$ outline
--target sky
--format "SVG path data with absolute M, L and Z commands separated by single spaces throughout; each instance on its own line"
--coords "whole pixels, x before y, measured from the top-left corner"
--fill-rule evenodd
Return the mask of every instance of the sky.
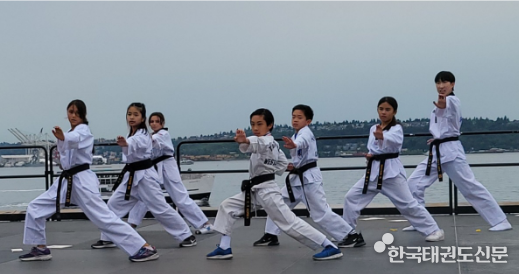
M 394 96 L 399 104 L 397 119 L 427 118 L 437 97 L 434 81 L 435 74 L 443 70 L 452 71 L 456 77 L 455 93 L 461 99 L 463 117 L 486 117 L 492 119 L 505 116 L 519 121 L 519 2 L 367 2 L 0 2 L 0 142 L 18 142 L 8 129 L 16 128 L 27 134 L 50 133 L 53 126 L 70 129 L 66 116 L 66 106 L 71 100 L 80 99 L 86 102 L 91 130 L 96 138 L 111 138 L 127 134 L 126 109 L 131 102 L 145 102 L 148 114 L 155 111 L 163 112 L 172 137 L 207 135 L 248 127 L 250 113 L 261 107 L 270 109 L 274 115 L 276 124 L 290 124 L 292 106 L 299 104 L 309 104 L 315 112 L 314 121 L 325 122 L 377 119 L 376 105 L 382 96 Z

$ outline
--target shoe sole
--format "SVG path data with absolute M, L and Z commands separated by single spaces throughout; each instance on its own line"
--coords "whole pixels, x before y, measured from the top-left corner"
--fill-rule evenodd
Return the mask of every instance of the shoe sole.
M 402 231 L 411 232 L 412 231 L 416 231 L 416 229 L 414 228 L 403 228 Z
M 27 258 L 20 258 L 20 261 L 47 261 L 52 259 L 52 255 L 41 255 L 43 256 L 39 256 Z
M 319 261 L 330 260 L 337 259 L 343 257 L 343 253 L 337 253 L 339 254 L 335 254 L 331 256 L 323 258 L 317 258 L 313 257 L 314 260 Z
M 194 242 L 190 244 L 181 244 L 183 243 L 179 244 L 179 247 L 192 247 L 197 245 L 197 242 Z
M 254 243 L 253 246 L 261 246 L 259 247 L 264 246 L 279 246 L 279 242 L 270 242 L 266 243 L 257 243 L 259 244 Z
M 151 256 L 145 258 L 139 259 L 130 259 L 130 261 L 135 262 L 143 262 L 147 261 L 156 260 L 159 258 L 159 254 L 156 253 Z
M 210 257 L 206 257 L 207 259 L 212 260 L 228 260 L 233 258 L 233 255 L 231 254 L 227 254 L 229 255 L 219 255 Z
M 97 246 L 91 246 L 91 248 L 96 249 L 112 248 L 118 247 L 114 244 L 109 244 L 111 245 Z
M 510 227 L 508 228 L 496 230 L 492 230 L 492 228 L 489 229 L 489 231 L 493 232 L 497 232 L 511 230 L 514 228 Z
M 216 232 L 213 230 L 196 230 L 195 233 L 195 234 L 199 235 L 210 234 L 212 234 Z
M 338 245 L 339 248 L 353 248 L 365 246 L 367 244 L 364 242 L 358 242 L 353 244 L 347 245 Z
M 438 239 L 426 239 L 427 242 L 434 242 L 443 241 L 444 239 L 444 237 L 442 237 Z

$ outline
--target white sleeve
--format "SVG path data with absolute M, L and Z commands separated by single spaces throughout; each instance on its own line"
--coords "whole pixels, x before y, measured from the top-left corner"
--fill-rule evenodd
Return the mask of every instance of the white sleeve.
M 78 126 L 75 130 L 68 132 L 64 133 L 64 141 L 58 140 L 58 146 L 59 150 L 77 149 L 81 149 L 85 148 L 89 146 L 93 143 L 94 139 L 93 135 L 89 132 L 87 127 Z
M 401 126 L 400 125 L 396 125 L 391 127 L 389 131 L 383 131 L 383 135 L 384 137 L 381 148 L 395 147 L 398 147 L 402 145 L 403 141 L 403 130 Z

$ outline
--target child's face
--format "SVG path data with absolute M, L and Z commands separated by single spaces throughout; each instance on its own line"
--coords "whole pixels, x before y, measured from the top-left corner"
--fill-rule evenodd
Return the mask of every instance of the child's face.
M 392 121 L 393 117 L 396 115 L 396 111 L 394 109 L 389 103 L 385 102 L 381 104 L 380 104 L 377 109 L 379 117 L 383 124 L 387 124 Z
M 251 128 L 254 135 L 259 137 L 260 136 L 264 136 L 270 131 L 271 125 L 267 125 L 263 115 L 253 115 L 250 121 Z
M 437 91 L 440 95 L 447 96 L 452 93 L 455 83 L 446 81 L 438 81 L 440 82 L 436 82 L 436 85 Z
M 163 126 L 161 122 L 159 117 L 157 116 L 152 116 L 151 118 L 150 116 L 149 122 L 151 129 L 155 132 L 161 129 Z
M 128 110 L 127 115 L 127 123 L 129 124 L 132 129 L 134 129 L 138 128 L 141 123 L 144 123 L 144 119 L 141 114 L 140 110 L 136 107 L 135 106 L 131 106 Z
M 311 120 L 306 118 L 306 117 L 303 111 L 301 110 L 294 110 L 292 114 L 292 127 L 297 131 L 298 131 L 302 128 L 310 124 L 311 122 Z
M 80 118 L 78 110 L 76 106 L 75 105 L 71 105 L 67 110 L 67 116 L 72 128 L 74 128 L 78 125 L 82 123 L 83 123 L 83 119 Z

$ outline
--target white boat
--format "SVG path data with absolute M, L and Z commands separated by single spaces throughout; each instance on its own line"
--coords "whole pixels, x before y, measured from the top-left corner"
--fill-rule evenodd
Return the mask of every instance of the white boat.
M 194 161 L 193 161 L 189 159 L 181 159 L 180 164 L 183 165 L 190 165 L 194 164 Z
M 207 203 L 210 197 L 216 175 L 210 174 L 196 174 L 181 174 L 182 181 L 188 192 L 190 197 L 194 200 L 200 200 L 204 203 Z M 96 173 L 100 182 L 100 191 L 103 197 L 107 199 L 111 196 L 113 185 L 117 179 L 118 175 L 121 171 L 121 168 L 114 167 L 104 165 L 106 166 L 91 166 L 92 171 Z M 169 195 L 164 188 L 163 193 L 168 200 Z

